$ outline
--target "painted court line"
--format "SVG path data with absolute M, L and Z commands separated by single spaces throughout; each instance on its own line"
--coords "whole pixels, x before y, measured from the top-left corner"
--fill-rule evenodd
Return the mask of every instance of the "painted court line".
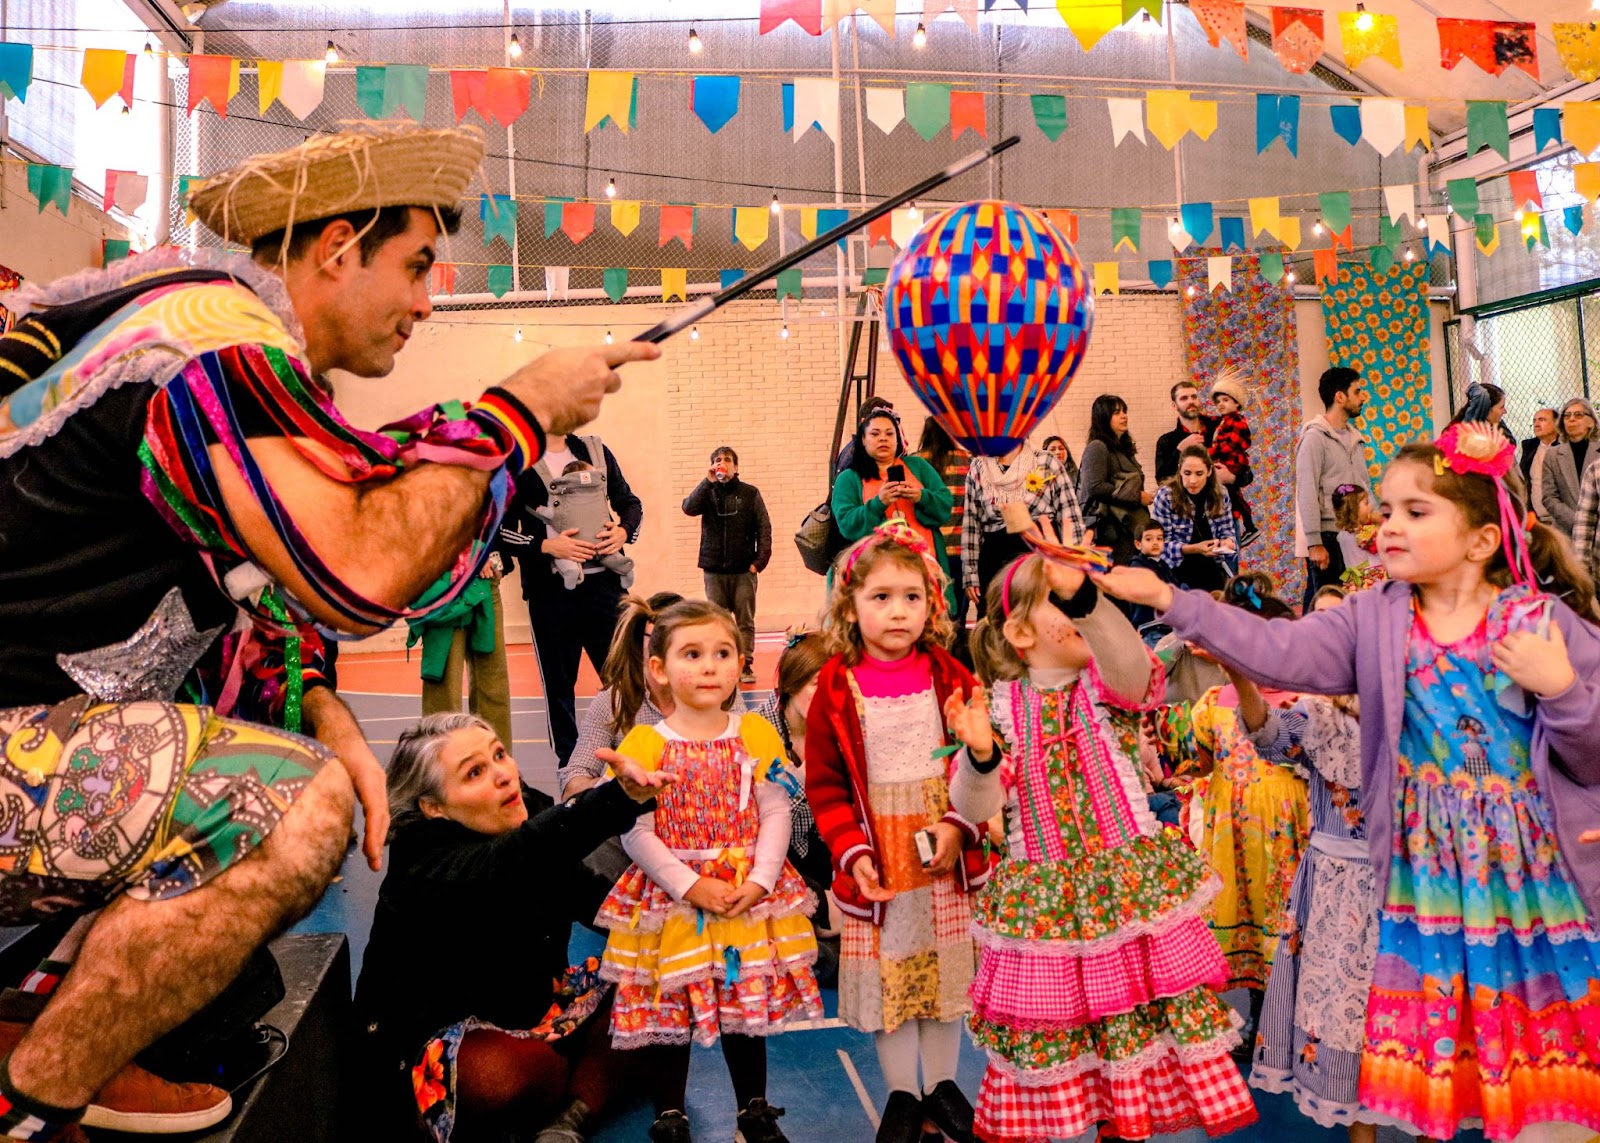
M 836 1049 L 840 1061 L 875 1132 L 880 1125 L 880 1118 L 848 1053 L 842 1049 Z

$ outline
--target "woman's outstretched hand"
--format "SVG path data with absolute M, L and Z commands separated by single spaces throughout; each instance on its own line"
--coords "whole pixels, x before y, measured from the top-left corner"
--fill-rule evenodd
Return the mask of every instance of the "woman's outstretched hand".
M 950 731 L 973 754 L 984 759 L 991 758 L 994 748 L 993 733 L 988 707 L 988 700 L 984 689 L 980 683 L 974 686 L 970 701 L 965 699 L 963 689 L 958 686 L 947 699 L 944 706 L 945 720 Z
M 1148 569 L 1118 566 L 1103 574 L 1091 574 L 1094 580 L 1101 589 L 1118 598 L 1131 603 L 1152 607 L 1158 612 L 1164 612 L 1171 606 L 1174 594 L 1172 586 Z
M 661 790 L 675 782 L 677 776 L 670 771 L 647 771 L 635 761 L 609 749 L 602 748 L 596 751 L 596 758 L 609 766 L 629 798 L 637 802 L 645 802 L 657 796 Z

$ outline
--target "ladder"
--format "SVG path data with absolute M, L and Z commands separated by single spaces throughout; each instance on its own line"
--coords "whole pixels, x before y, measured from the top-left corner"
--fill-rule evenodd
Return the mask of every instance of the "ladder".
M 875 291 L 864 291 L 858 294 L 846 362 L 844 367 L 835 428 L 827 461 L 827 471 L 831 474 L 843 442 L 844 428 L 853 409 L 859 409 L 864 401 L 875 395 L 875 381 L 881 323 L 870 317 L 870 302 Z M 866 357 L 864 365 L 859 365 L 862 345 L 863 326 L 866 328 Z

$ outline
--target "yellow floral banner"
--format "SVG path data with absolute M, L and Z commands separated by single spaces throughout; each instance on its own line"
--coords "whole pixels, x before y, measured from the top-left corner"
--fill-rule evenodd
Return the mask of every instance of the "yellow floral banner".
M 1552 30 L 1559 57 L 1566 68 L 1575 78 L 1584 82 L 1592 82 L 1600 77 L 1600 27 L 1594 22 L 1555 23 Z
M 1339 12 L 1339 22 L 1345 67 L 1354 70 L 1369 58 L 1376 57 L 1384 60 L 1397 69 L 1403 68 L 1398 23 L 1396 16 L 1363 12 Z

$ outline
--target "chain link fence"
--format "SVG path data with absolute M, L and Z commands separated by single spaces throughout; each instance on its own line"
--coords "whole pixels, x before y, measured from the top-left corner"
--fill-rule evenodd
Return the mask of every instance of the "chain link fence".
M 1505 424 L 1521 439 L 1530 435 L 1533 414 L 1543 407 L 1558 408 L 1572 397 L 1591 397 L 1591 379 L 1600 379 L 1600 292 L 1588 292 L 1453 320 L 1446 323 L 1446 352 L 1452 413 L 1464 403 L 1466 388 L 1474 382 L 1495 384 L 1506 392 Z

